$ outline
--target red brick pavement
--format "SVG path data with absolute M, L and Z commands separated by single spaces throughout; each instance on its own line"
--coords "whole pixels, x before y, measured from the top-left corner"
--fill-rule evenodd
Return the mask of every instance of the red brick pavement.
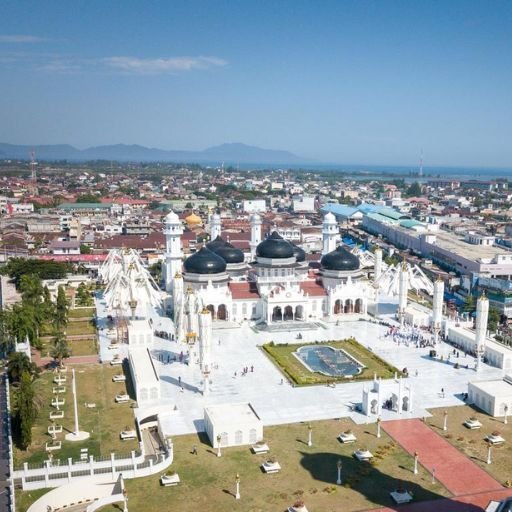
M 458 496 L 454 498 L 445 498 L 437 500 L 427 501 L 374 509 L 370 512 L 391 512 L 395 511 L 406 512 L 482 512 L 491 501 L 500 501 L 512 495 L 512 489 L 502 489 L 498 490 L 463 496 Z
M 387 433 L 409 453 L 419 452 L 419 462 L 430 471 L 434 468 L 436 477 L 454 496 L 461 496 L 503 489 L 502 485 L 455 448 L 421 421 L 417 419 L 410 419 L 385 422 L 382 426 Z

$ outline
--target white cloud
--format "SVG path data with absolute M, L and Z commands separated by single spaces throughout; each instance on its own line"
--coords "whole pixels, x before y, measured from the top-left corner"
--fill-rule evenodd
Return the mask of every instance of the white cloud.
M 162 58 L 147 59 L 125 56 L 114 56 L 103 59 L 103 63 L 109 67 L 128 73 L 141 74 L 175 73 L 215 67 L 222 67 L 227 65 L 227 61 L 216 57 L 208 57 L 202 56 L 192 57 L 184 56 L 180 57 Z
M 14 35 L 0 35 L 0 43 L 36 43 L 45 41 L 45 39 L 40 37 L 29 35 L 16 34 Z

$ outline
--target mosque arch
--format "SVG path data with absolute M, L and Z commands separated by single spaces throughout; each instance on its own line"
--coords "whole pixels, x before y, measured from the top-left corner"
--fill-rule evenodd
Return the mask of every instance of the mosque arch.
M 363 300 L 360 298 L 355 301 L 355 307 L 354 312 L 357 313 L 363 313 Z
M 225 304 L 221 304 L 218 306 L 217 313 L 217 320 L 227 320 L 228 318 L 226 305 Z
M 206 306 L 206 310 L 207 308 L 210 312 L 212 316 L 212 319 L 216 318 L 215 317 L 215 309 L 213 305 L 211 304 L 210 304 Z
M 275 306 L 273 309 L 272 317 L 272 321 L 274 322 L 277 321 L 281 321 L 283 320 L 283 316 L 281 307 L 279 306 Z
M 334 304 L 334 314 L 341 314 L 343 313 L 343 309 L 342 302 L 340 299 L 337 299 Z
M 302 305 L 298 305 L 295 309 L 295 319 L 298 320 L 304 320 L 305 317 L 304 312 L 304 308 Z
M 284 311 L 283 320 L 285 321 L 294 320 L 293 307 L 289 305 L 285 307 Z

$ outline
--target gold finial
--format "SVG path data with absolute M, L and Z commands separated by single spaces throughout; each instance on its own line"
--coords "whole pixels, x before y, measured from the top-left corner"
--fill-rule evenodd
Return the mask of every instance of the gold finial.
M 182 274 L 180 272 L 176 272 L 175 276 L 173 277 L 178 278 L 182 278 Z

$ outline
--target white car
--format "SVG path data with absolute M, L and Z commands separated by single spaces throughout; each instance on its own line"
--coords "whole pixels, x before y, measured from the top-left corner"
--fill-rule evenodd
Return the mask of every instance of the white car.
M 119 394 L 115 396 L 115 402 L 118 403 L 125 403 L 129 402 L 130 398 L 128 394 Z
M 122 374 L 118 374 L 113 376 L 112 379 L 113 382 L 122 382 L 126 381 L 126 376 Z

